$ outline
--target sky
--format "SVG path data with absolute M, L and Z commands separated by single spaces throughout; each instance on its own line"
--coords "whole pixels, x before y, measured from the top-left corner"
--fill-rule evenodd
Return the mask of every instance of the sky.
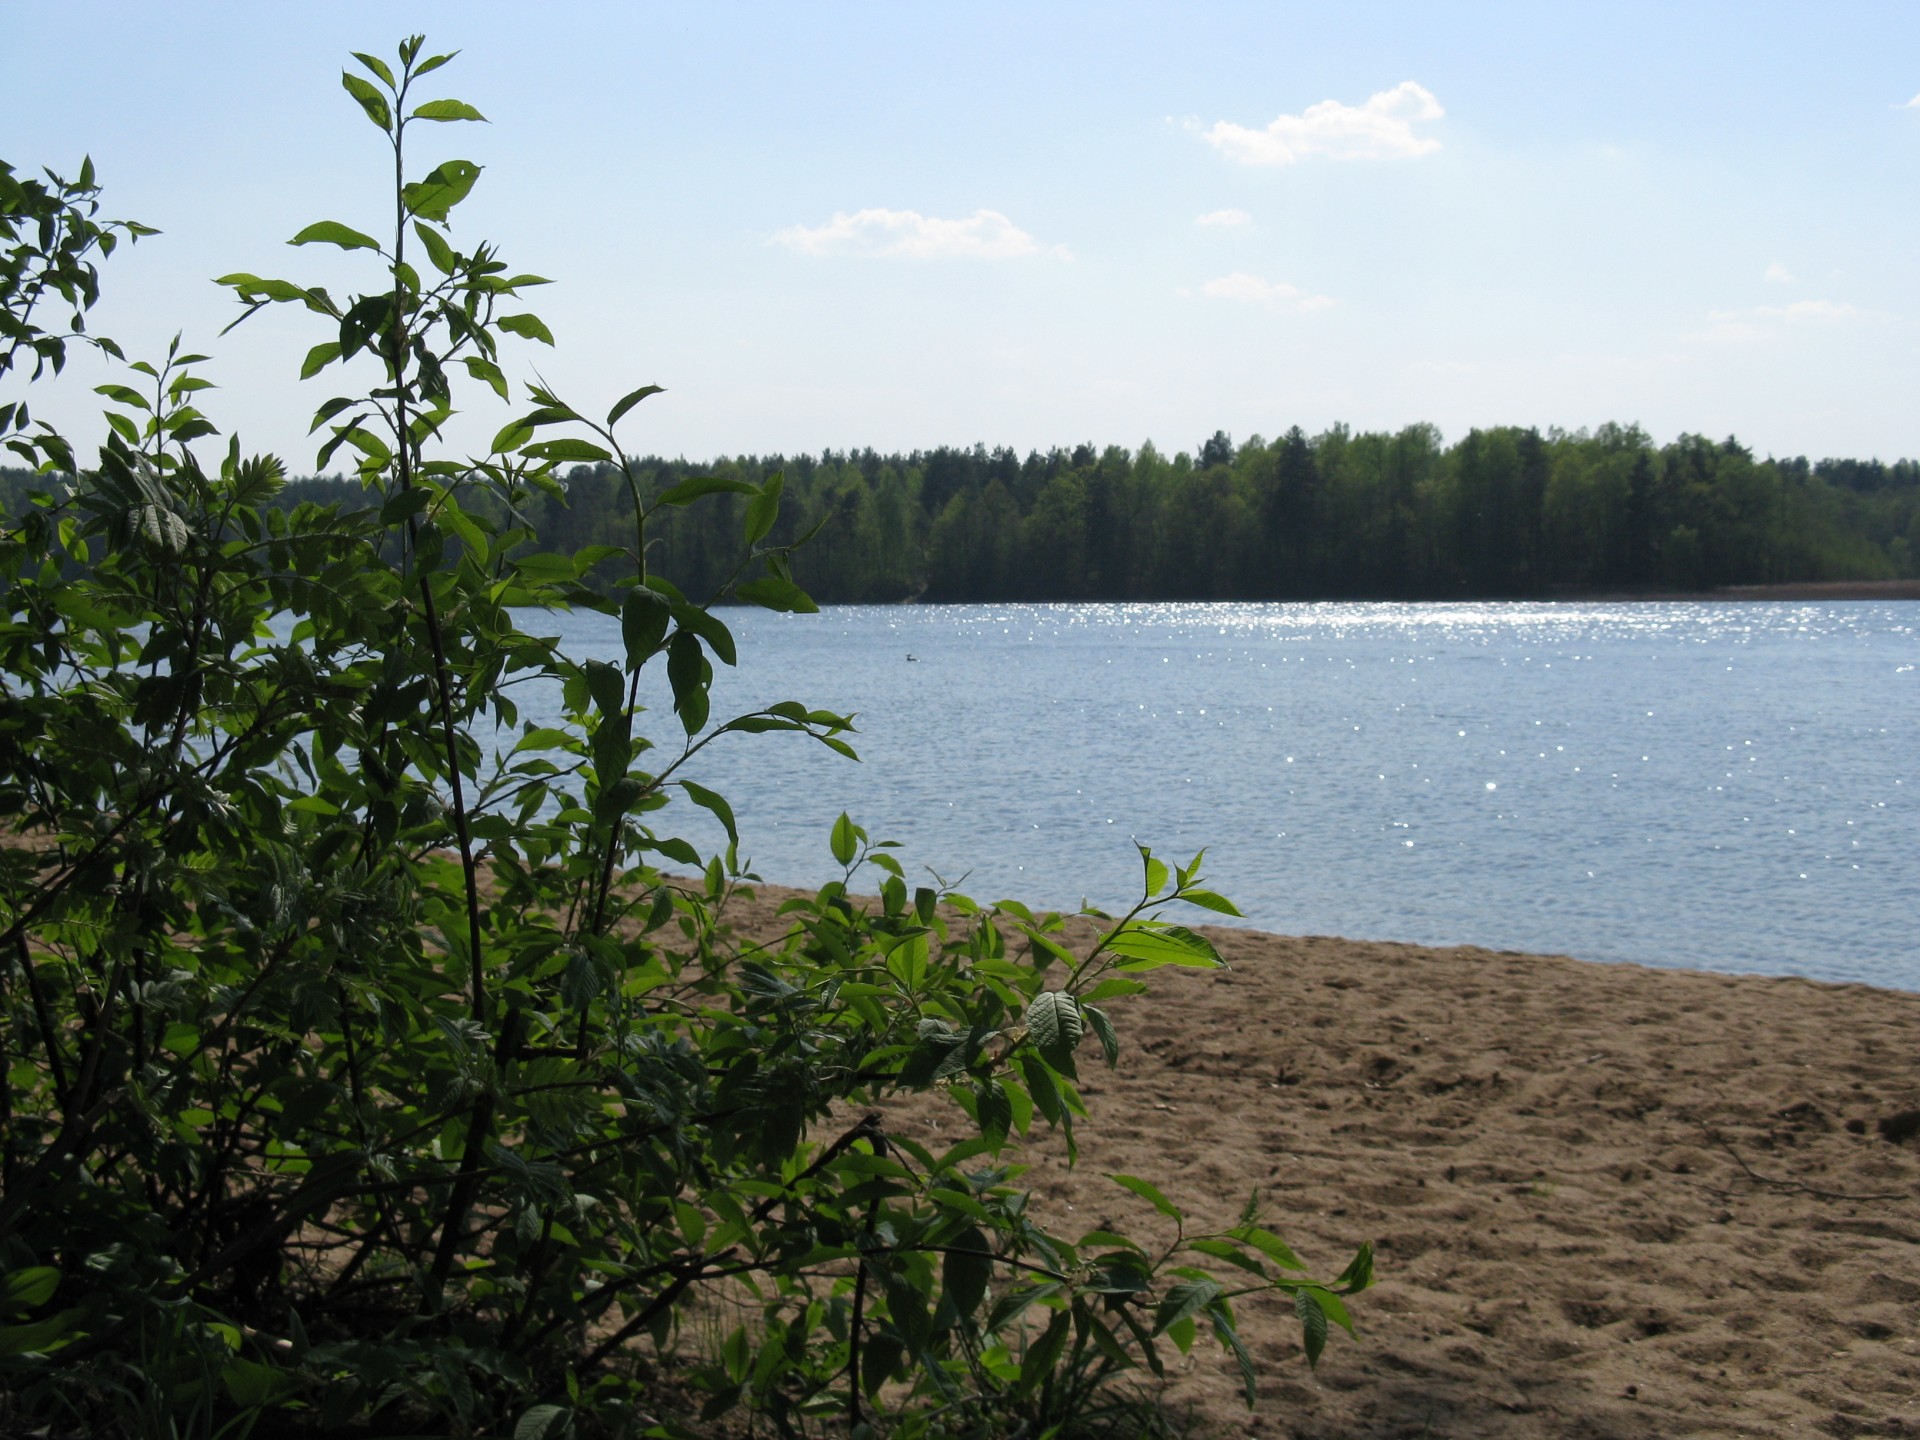
M 317 219 L 380 231 L 390 159 L 338 78 L 356 48 L 388 56 L 408 32 L 461 55 L 422 85 L 479 107 L 489 123 L 414 126 L 412 176 L 453 157 L 484 167 L 473 197 L 454 212 L 454 243 L 495 242 L 511 267 L 556 281 L 527 295 L 558 344 L 508 340 L 510 375 L 539 375 L 584 411 L 650 382 L 667 387 L 621 424 L 625 450 L 687 457 L 972 445 L 1196 448 L 1208 436 L 1436 425 L 1450 442 L 1474 426 L 1640 424 L 1663 444 L 1682 432 L 1735 437 L 1765 456 L 1920 456 L 1920 7 L 1910 3 L 1108 4 L 351 3 L 0 3 L 0 159 L 72 173 L 89 153 L 106 187 L 105 211 L 163 231 L 110 260 L 92 326 L 151 358 L 176 334 L 211 359 L 203 407 L 224 431 L 311 469 L 310 415 L 335 389 L 297 373 L 327 322 L 288 306 L 221 336 L 238 307 L 211 279 L 241 269 L 350 291 L 384 288 L 368 257 L 284 243 Z M 92 385 L 119 378 L 104 362 L 76 360 L 58 384 L 35 387 L 34 411 L 82 441 L 100 431 Z M 510 412 L 470 387 L 451 439 L 479 450 Z

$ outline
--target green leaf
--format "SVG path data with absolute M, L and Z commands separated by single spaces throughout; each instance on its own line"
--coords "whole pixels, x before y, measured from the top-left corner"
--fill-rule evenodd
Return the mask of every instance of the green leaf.
M 1030 1051 L 1021 1050 L 1016 1058 L 1031 1099 L 1051 1126 L 1060 1126 L 1064 1117 L 1064 1105 L 1055 1076 L 1038 1056 Z
M 451 209 L 467 197 L 481 172 L 481 167 L 464 160 L 450 160 L 435 168 L 423 181 L 403 186 L 402 201 L 407 211 L 417 217 L 438 222 L 445 222 Z
M 818 606 L 805 591 L 793 581 L 769 576 L 763 576 L 737 587 L 735 594 L 738 599 L 781 613 L 818 613 Z
M 1264 1280 L 1268 1278 L 1266 1270 L 1259 1262 L 1229 1240 L 1203 1237 L 1188 1242 L 1192 1250 L 1229 1264 L 1258 1276 Z
M 441 122 L 464 121 L 486 121 L 486 117 L 474 107 L 464 102 L 452 99 L 444 99 L 422 103 L 413 110 L 410 118 Z
M 1125 977 L 1109 976 L 1079 997 L 1084 1007 L 1088 1003 L 1146 993 L 1149 987 L 1143 982 Z
M 1241 918 L 1242 913 L 1231 901 L 1211 890 L 1190 888 L 1181 890 L 1178 898 L 1186 902 L 1215 912 Z
M 1230 1232 L 1234 1238 L 1241 1240 L 1257 1249 L 1283 1268 L 1300 1271 L 1306 1268 L 1284 1242 L 1271 1232 L 1256 1226 L 1244 1226 Z
M 857 852 L 859 843 L 859 827 L 855 826 L 847 813 L 842 812 L 833 826 L 830 839 L 831 852 L 835 861 L 843 866 L 851 864 Z
M 516 1421 L 513 1432 L 513 1440 L 566 1440 L 573 1432 L 573 1417 L 566 1408 L 557 1404 L 540 1404 L 529 1408 Z
M 628 669 L 638 670 L 654 654 L 665 637 L 671 616 L 671 604 L 665 597 L 647 586 L 637 586 L 628 592 L 622 606 L 622 629 Z
M 1115 969 L 1124 973 L 1140 973 L 1169 965 L 1197 968 L 1224 968 L 1224 963 L 1209 941 L 1185 927 L 1131 923 L 1117 929 L 1107 938 L 1107 948 L 1129 958 Z
M 1069 1077 L 1075 1076 L 1074 1052 L 1084 1032 L 1084 1022 L 1078 1003 L 1071 994 L 1061 991 L 1043 991 L 1030 1002 L 1026 1016 L 1029 1038 L 1038 1052 L 1051 1068 Z
M 438 230 L 421 220 L 414 220 L 413 230 L 427 251 L 430 261 L 442 275 L 452 275 L 458 267 L 458 256 L 446 239 Z
M 1350 1314 L 1339 1297 L 1323 1287 L 1317 1285 L 1305 1286 L 1299 1293 L 1311 1294 L 1321 1312 L 1331 1321 L 1338 1324 L 1351 1335 L 1354 1329 Z
M 1080 1007 L 1082 1013 L 1097 1035 L 1110 1068 L 1116 1064 L 1119 1053 L 1119 1045 L 1113 1025 L 1104 1011 L 1091 1004 L 1083 1003 Z
M 304 380 L 316 374 L 328 364 L 338 359 L 342 350 L 337 342 L 325 342 L 314 346 L 310 349 L 301 367 L 300 378 Z
M 9 1273 L 0 1282 L 0 1314 L 11 1314 L 35 1309 L 51 1300 L 60 1281 L 60 1271 L 52 1266 L 23 1267 Z
M 777 517 L 780 497 L 784 483 L 784 473 L 776 471 L 752 497 L 746 506 L 745 525 L 745 543 L 749 546 L 756 544 L 770 532 Z
M 1203 1279 L 1183 1281 L 1170 1287 L 1156 1307 L 1154 1329 L 1155 1333 L 1165 1333 L 1172 1327 L 1198 1314 L 1222 1294 L 1221 1287 L 1215 1282 Z
M 611 452 L 596 444 L 577 438 L 560 438 L 524 446 L 523 453 L 533 458 L 554 461 L 591 463 L 610 462 L 613 458 Z
M 1165 864 L 1153 856 L 1148 847 L 1136 841 L 1136 846 L 1142 859 L 1144 868 L 1144 891 L 1149 896 L 1157 895 L 1165 886 L 1168 876 L 1168 870 Z
M 719 793 L 691 781 L 683 780 L 679 782 L 689 798 L 715 816 L 725 829 L 730 843 L 737 846 L 739 841 L 734 813 L 728 801 Z
M 1315 1368 L 1325 1346 L 1328 1332 L 1328 1320 L 1314 1293 L 1306 1288 L 1296 1292 L 1294 1299 L 1295 1313 L 1302 1323 L 1303 1345 L 1311 1369 Z
M 373 84 L 361 77 L 348 72 L 342 72 L 342 85 L 356 100 L 371 121 L 383 131 L 391 131 L 392 113 L 387 101 Z
M 1107 1177 L 1119 1185 L 1146 1200 L 1159 1212 L 1178 1221 L 1183 1221 L 1183 1212 L 1156 1187 L 1149 1182 L 1131 1175 L 1115 1173 Z
M 393 74 L 387 65 L 377 57 L 361 52 L 350 52 L 354 58 L 391 88 L 397 88 Z
M 683 628 L 675 631 L 668 647 L 668 675 L 675 701 L 674 708 L 686 732 L 690 737 L 705 726 L 710 704 L 707 689 L 710 672 L 698 639 L 693 633 Z
M 683 506 L 706 495 L 722 492 L 752 494 L 757 493 L 758 487 L 740 478 L 706 475 L 695 477 L 672 486 L 655 497 L 655 505 Z
M 552 346 L 555 342 L 551 331 L 537 316 L 528 313 L 499 316 L 495 324 L 502 330 Z
M 152 407 L 145 397 L 131 387 L 117 383 L 95 385 L 94 391 L 117 403 L 149 412 Z
M 986 1080 L 976 1087 L 976 1117 L 983 1136 L 996 1141 L 1005 1141 L 1013 1123 L 1013 1105 L 1002 1085 L 995 1080 Z
M 1025 1395 L 1037 1387 L 1041 1381 L 1052 1375 L 1066 1347 L 1071 1327 L 1071 1318 L 1069 1312 L 1061 1311 L 1055 1314 L 1040 1338 L 1029 1347 L 1022 1361 L 1019 1377 L 1014 1389 L 1014 1395 Z
M 1217 1337 L 1233 1354 L 1242 1378 L 1243 1392 L 1249 1409 L 1256 1407 L 1258 1395 L 1257 1375 L 1252 1358 L 1240 1336 L 1224 1301 L 1219 1301 L 1207 1307 L 1207 1313 Z
M 664 387 L 657 385 L 647 385 L 629 393 L 616 403 L 609 412 L 605 422 L 610 429 L 635 406 L 654 394 L 663 393 Z
M 321 221 L 306 227 L 287 243 L 300 246 L 310 243 L 329 243 L 346 250 L 363 249 L 380 250 L 379 242 L 370 236 L 334 221 Z
M 1345 1287 L 1347 1293 L 1357 1293 L 1368 1288 L 1372 1284 L 1374 1253 L 1372 1241 L 1361 1243 L 1352 1260 L 1336 1279 L 1335 1285 Z
M 943 1281 L 946 1292 L 962 1316 L 971 1316 L 984 1300 L 992 1273 L 991 1251 L 985 1235 L 976 1227 L 969 1227 L 954 1238 L 943 1258 Z

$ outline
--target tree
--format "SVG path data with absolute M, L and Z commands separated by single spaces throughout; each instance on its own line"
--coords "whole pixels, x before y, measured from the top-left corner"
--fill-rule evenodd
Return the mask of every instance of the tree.
M 318 406 L 319 468 L 346 458 L 370 503 L 278 506 L 285 466 L 232 445 L 210 466 L 192 353 L 129 367 L 144 387 L 116 386 L 96 467 L 63 469 L 64 441 L 37 440 L 43 490 L 0 538 L 0 805 L 18 843 L 0 850 L 0 1363 L 15 1420 L 63 1435 L 377 1426 L 541 1435 L 640 1432 L 657 1395 L 635 1345 L 670 1354 L 677 1319 L 703 1287 L 752 1280 L 761 1306 L 688 1381 L 715 1413 L 748 1403 L 781 1429 L 998 1434 L 1095 1422 L 1113 1408 L 1113 1380 L 1192 1344 L 1203 1319 L 1254 1380 L 1227 1289 L 1204 1266 L 1225 1259 L 1238 1285 L 1292 1296 L 1310 1359 L 1371 1272 L 1365 1247 L 1335 1282 L 1314 1282 L 1254 1214 L 1159 1254 L 1104 1231 L 1070 1242 L 1037 1229 L 998 1157 L 1040 1120 L 1072 1140 L 1081 1050 L 1119 1051 L 1108 1005 L 1161 965 L 1217 965 L 1205 939 L 1160 915 L 1171 903 L 1233 913 L 1229 903 L 1143 849 L 1141 902 L 1076 952 L 1057 919 L 906 887 L 898 861 L 843 815 L 828 842 L 845 878 L 792 905 L 783 934 L 732 935 L 727 906 L 746 882 L 732 846 L 708 857 L 653 828 L 661 806 L 692 802 L 737 835 L 730 803 L 692 778 L 709 745 L 784 730 L 849 753 L 846 718 L 791 701 L 715 722 L 709 684 L 736 655 L 717 600 L 808 610 L 776 530 L 785 480 L 744 463 L 653 488 L 614 432 L 659 386 L 640 385 L 596 416 L 533 384 L 478 463 L 450 460 L 435 444 L 459 383 L 510 399 L 504 341 L 552 339 L 521 297 L 543 279 L 510 271 L 488 244 L 456 249 L 447 219 L 479 174 L 457 159 L 403 182 L 414 127 L 481 118 L 461 100 L 416 101 L 415 86 L 447 61 L 414 38 L 342 79 L 392 151 L 395 222 L 382 237 L 326 219 L 292 241 L 372 253 L 376 289 L 352 297 L 242 271 L 223 278 L 248 314 L 289 303 L 320 319 L 305 375 L 371 358 L 380 383 Z M 712 594 L 696 600 L 653 569 L 648 536 L 676 511 L 730 512 L 740 557 Z M 569 496 L 563 465 L 625 492 L 627 537 L 564 554 L 542 549 L 525 516 Z M 938 1085 L 978 1132 L 940 1155 L 892 1134 L 872 1115 L 816 1138 L 833 1108 Z M 521 626 L 521 615 L 571 606 L 618 624 L 625 662 L 577 661 Z M 522 722 L 515 695 L 537 681 L 562 695 L 561 727 Z M 635 702 L 647 666 L 666 669 L 673 714 L 651 718 Z M 1177 1221 L 1179 1208 L 1144 1180 L 1119 1178 Z M 609 564 L 625 571 L 609 590 L 585 582 Z

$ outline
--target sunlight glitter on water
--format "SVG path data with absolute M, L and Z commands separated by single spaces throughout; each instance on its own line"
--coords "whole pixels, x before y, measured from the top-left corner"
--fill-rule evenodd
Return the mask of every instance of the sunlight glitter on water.
M 1920 989 L 1908 924 L 1920 901 L 1912 857 L 1920 845 L 1920 603 L 1690 604 L 1237 604 L 839 608 L 809 618 L 730 610 L 742 664 L 717 682 L 715 716 L 786 698 L 860 713 L 860 766 L 787 742 L 719 747 L 699 779 L 731 795 L 744 823 L 743 847 L 767 878 L 817 884 L 833 874 L 825 833 L 841 808 L 946 877 L 970 870 L 969 894 L 1124 905 L 1139 868 L 1128 835 L 1180 859 L 1207 845 L 1209 877 L 1265 929 L 1566 951 L 1590 958 L 1857 979 Z M 595 616 L 563 619 L 575 648 L 617 654 L 617 636 Z

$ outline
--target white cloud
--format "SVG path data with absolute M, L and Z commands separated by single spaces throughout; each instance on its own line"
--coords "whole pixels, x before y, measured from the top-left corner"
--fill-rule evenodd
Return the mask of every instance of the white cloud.
M 1909 108 L 1920 109 L 1920 94 L 1916 94 L 1916 96 L 1898 108 Z
M 1375 93 L 1363 105 L 1351 106 L 1330 99 L 1308 107 L 1301 114 L 1281 114 L 1263 129 L 1253 129 L 1220 120 L 1203 137 L 1229 157 L 1249 165 L 1287 165 L 1312 156 L 1340 159 L 1408 158 L 1439 150 L 1440 140 L 1416 131 L 1416 126 L 1442 118 L 1445 112 L 1433 94 L 1417 83 L 1408 80 L 1390 90 Z
M 1298 312 L 1306 312 L 1327 309 L 1336 303 L 1331 297 L 1310 294 L 1287 282 L 1272 282 L 1244 272 L 1235 273 L 1206 282 L 1198 293 L 1205 298 L 1272 306 Z
M 1782 262 L 1776 261 L 1769 265 L 1764 273 L 1764 277 L 1767 281 L 1775 283 L 1795 283 L 1796 278 Z
M 867 257 L 1006 259 L 1043 254 L 1062 259 L 1072 258 L 1064 245 L 1044 246 L 1000 212 L 982 209 L 963 219 L 946 219 L 923 215 L 916 211 L 870 208 L 850 213 L 837 211 L 830 221 L 818 226 L 791 226 L 777 232 L 769 241 L 811 256 L 849 255 Z
M 1876 318 L 1873 314 L 1849 303 L 1824 300 L 1803 300 L 1780 306 L 1756 306 L 1748 313 L 1757 318 L 1784 320 L 1789 322 L 1810 321 L 1825 323 L 1838 323 Z M 1711 318 L 1726 318 L 1729 312 L 1715 312 Z
M 1250 222 L 1252 218 L 1248 212 L 1233 208 L 1227 208 L 1198 215 L 1194 223 L 1203 227 L 1229 227 L 1243 225 Z
M 1825 300 L 1802 300 L 1783 305 L 1763 305 L 1740 310 L 1719 310 L 1708 313 L 1709 324 L 1705 329 L 1685 334 L 1684 339 L 1716 343 L 1753 343 L 1771 337 L 1780 325 L 1838 325 L 1877 321 L 1887 318 L 1880 313 L 1863 309 L 1850 303 Z

